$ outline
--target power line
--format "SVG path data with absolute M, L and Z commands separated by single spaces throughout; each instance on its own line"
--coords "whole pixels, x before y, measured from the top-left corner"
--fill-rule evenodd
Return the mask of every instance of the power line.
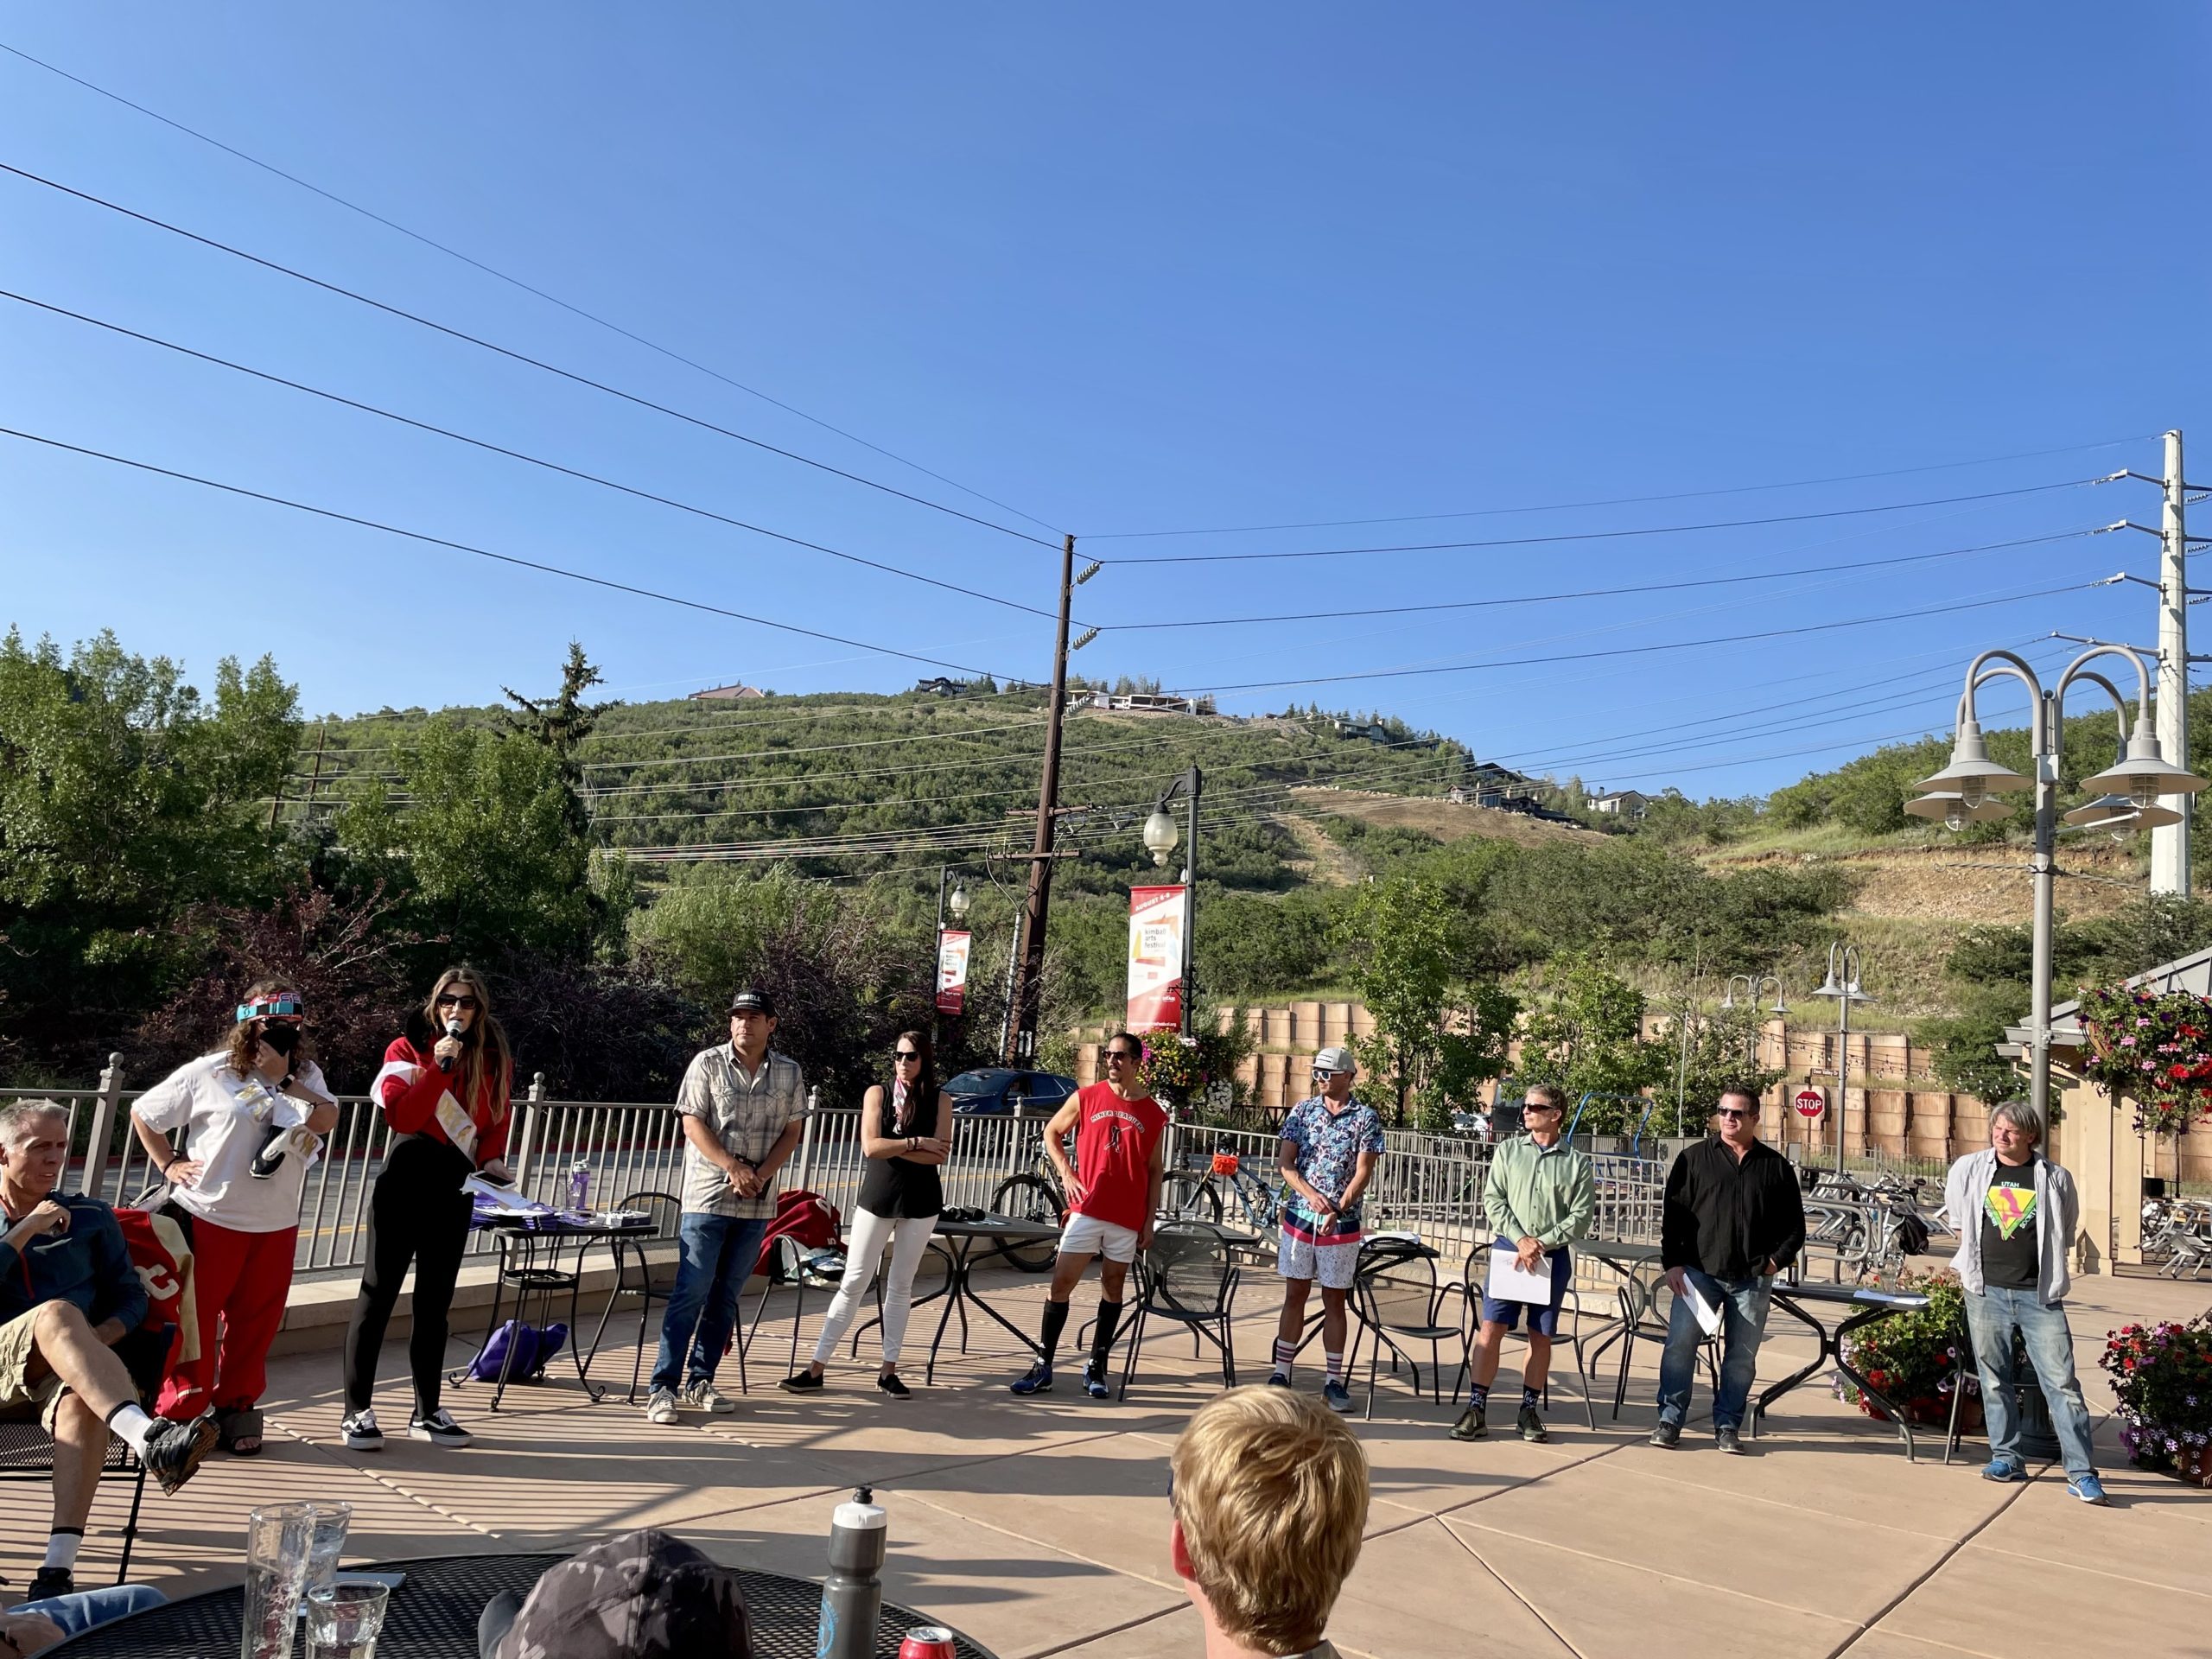
M 0 50 L 197 140 L 520 290 L 918 473 L 1059 535 L 1058 529 L 1014 505 L 920 464 L 649 338 L 196 129 L 2 41 Z
M 2151 441 L 2159 435 L 2151 434 L 2126 439 L 2021 452 L 2008 454 L 1813 479 L 1644 495 L 1581 499 L 1577 501 L 1373 518 L 1116 532 L 1085 532 L 1083 540 L 1165 538 L 1188 536 L 1239 534 L 1314 528 L 1337 528 L 1573 511 L 1630 505 L 1643 505 L 1864 481 L 2093 451 Z
M 552 364 L 256 254 L 0 161 L 0 170 L 282 275 L 537 370 L 855 483 L 1026 542 L 1058 550 L 1058 544 L 804 455 Z
M 240 486 L 10 428 L 0 427 L 3 435 L 330 519 L 614 591 L 848 646 L 862 651 L 973 674 L 988 671 L 843 637 L 524 558 Z
M 1612 648 L 1603 654 L 1613 657 L 1626 657 L 1789 637 L 1910 620 L 2094 589 L 2112 585 L 2119 577 L 2107 578 L 1998 597 L 1845 620 L 1690 640 Z M 1476 671 L 1586 659 L 1587 652 L 1571 652 L 1473 663 L 1178 689 L 1176 695 L 1232 692 Z
M 1432 602 L 1402 606 L 1243 617 L 1221 617 L 1101 625 L 1103 632 L 1117 632 L 1284 623 L 1447 612 L 1622 596 L 1772 581 L 1805 575 L 1916 563 L 2094 536 L 2105 532 L 2099 527 L 1888 558 L 1854 561 L 1758 573 L 1528 595 Z
M 246 365 L 130 327 L 1 288 L 0 297 L 418 430 L 528 464 L 553 473 L 858 565 L 1035 616 L 1057 620 L 1057 612 L 1040 608 L 772 529 L 685 501 L 621 482 Z
M 1272 551 L 1133 556 L 1106 560 L 1109 564 L 1203 563 L 1294 560 L 1554 544 L 1608 539 L 1700 532 L 1864 516 L 2017 497 L 2102 484 L 2125 474 L 2114 474 L 2097 477 L 1914 501 L 1732 520 L 1453 542 Z

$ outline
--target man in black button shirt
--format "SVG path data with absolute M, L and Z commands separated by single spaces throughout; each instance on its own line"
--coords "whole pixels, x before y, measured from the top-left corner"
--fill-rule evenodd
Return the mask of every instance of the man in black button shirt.
M 1717 1134 L 1681 1151 L 1670 1169 L 1663 1195 L 1662 1263 L 1675 1299 L 1661 1367 L 1658 1425 L 1650 1438 L 1653 1446 L 1673 1447 L 1687 1417 L 1698 1352 L 1706 1334 L 1694 1310 L 1694 1297 L 1720 1311 L 1724 1322 L 1723 1359 L 1713 1413 L 1719 1449 L 1735 1454 L 1764 1332 L 1772 1280 L 1803 1247 L 1805 1227 L 1802 1195 L 1795 1172 L 1783 1157 L 1756 1138 L 1759 1102 L 1750 1088 L 1732 1086 L 1721 1091 L 1715 1114 Z

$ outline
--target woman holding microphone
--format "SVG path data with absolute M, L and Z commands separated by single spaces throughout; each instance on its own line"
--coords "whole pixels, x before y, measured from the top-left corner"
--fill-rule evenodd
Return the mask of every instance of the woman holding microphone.
M 158 1404 L 162 1417 L 188 1421 L 213 1408 L 222 1448 L 238 1457 L 262 1451 L 264 1423 L 256 1404 L 265 1386 L 266 1358 L 289 1298 L 305 1176 L 318 1143 L 335 1125 L 340 1111 L 315 1060 L 302 998 L 281 981 L 254 984 L 237 1008 L 236 1023 L 221 1047 L 182 1066 L 134 1103 L 131 1124 L 149 1160 L 171 1186 L 170 1203 L 187 1217 L 193 1245 L 193 1295 L 200 1344 L 196 1357 L 173 1363 Z M 173 1151 L 168 1136 L 181 1128 L 188 1132 L 184 1152 Z
M 950 1150 L 951 1098 L 938 1088 L 930 1040 L 922 1032 L 908 1030 L 893 1042 L 892 1084 L 869 1087 L 859 1118 L 863 1153 L 868 1161 L 848 1242 L 846 1270 L 827 1313 L 810 1366 L 785 1379 L 779 1386 L 796 1394 L 821 1390 L 827 1363 L 873 1282 L 887 1243 L 890 1249 L 890 1267 L 883 1298 L 880 1330 L 882 1361 L 876 1387 L 892 1398 L 906 1399 L 912 1392 L 897 1374 L 916 1273 L 943 1206 L 939 1170 Z
M 449 1308 L 472 1218 L 474 1203 L 461 1185 L 473 1172 L 503 1184 L 513 1179 L 502 1160 L 509 1134 L 512 1061 L 505 1034 L 491 1011 L 486 987 L 472 968 L 446 969 L 404 1036 L 392 1041 L 372 1090 L 393 1134 L 371 1198 L 366 1266 L 347 1332 L 344 1358 L 346 1413 L 340 1429 L 349 1450 L 380 1451 L 385 1440 L 372 1408 L 376 1366 L 388 1323 L 411 1262 L 416 1273 L 410 1353 L 415 1397 L 409 1436 L 445 1447 L 466 1447 L 472 1439 L 440 1405 Z

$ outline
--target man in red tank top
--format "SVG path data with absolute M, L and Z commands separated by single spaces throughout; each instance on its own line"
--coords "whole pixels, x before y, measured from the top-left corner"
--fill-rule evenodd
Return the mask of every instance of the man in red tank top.
M 1056 1351 L 1068 1318 L 1072 1291 L 1095 1256 L 1101 1256 L 1101 1301 L 1083 1386 L 1092 1398 L 1107 1398 L 1109 1359 L 1119 1324 L 1128 1266 L 1150 1243 L 1164 1179 L 1166 1111 L 1145 1092 L 1141 1069 L 1142 1046 L 1128 1033 L 1116 1033 L 1105 1047 L 1106 1081 L 1084 1087 L 1046 1125 L 1044 1145 L 1070 1203 L 1042 1320 L 1039 1359 L 1010 1389 L 1019 1396 L 1052 1391 Z M 1077 1167 L 1071 1167 L 1065 1142 L 1071 1130 L 1077 1134 Z

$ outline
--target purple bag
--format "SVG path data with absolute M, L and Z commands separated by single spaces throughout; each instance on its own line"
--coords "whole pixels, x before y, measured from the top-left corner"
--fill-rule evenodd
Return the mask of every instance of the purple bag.
M 542 1328 L 512 1319 L 501 1324 L 468 1368 L 468 1376 L 477 1381 L 497 1382 L 505 1363 L 509 1382 L 541 1378 L 548 1363 L 563 1349 L 568 1337 L 568 1326 L 557 1321 Z M 511 1347 L 514 1355 L 510 1365 L 506 1357 Z

